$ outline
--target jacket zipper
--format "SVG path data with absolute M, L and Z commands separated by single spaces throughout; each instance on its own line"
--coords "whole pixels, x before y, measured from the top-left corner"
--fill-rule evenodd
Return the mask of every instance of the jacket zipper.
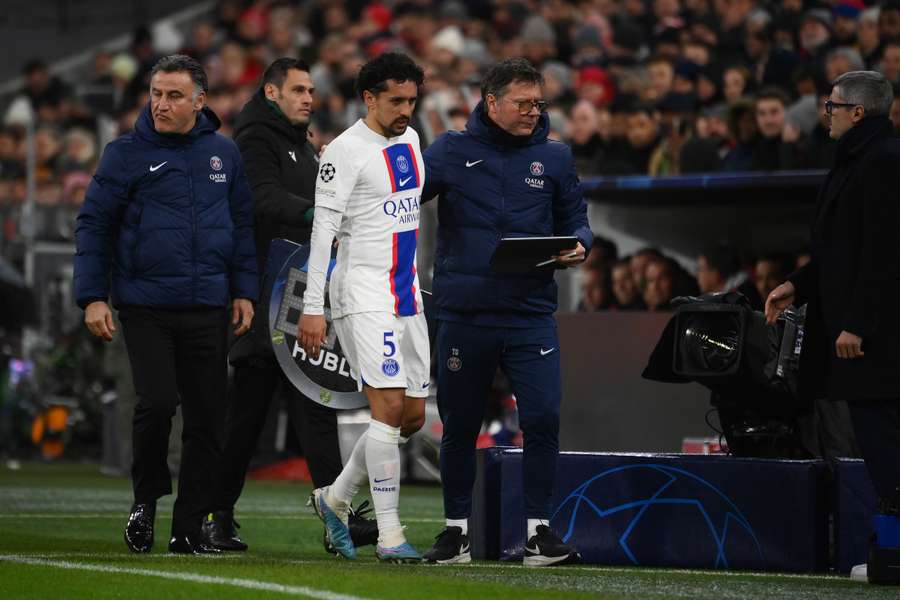
M 189 158 L 186 156 L 185 161 L 187 167 L 189 194 L 191 205 L 192 250 L 191 254 L 193 275 L 191 287 L 191 305 L 196 305 L 196 293 L 198 272 L 197 271 L 197 261 L 196 248 L 197 244 L 196 207 L 193 185 L 193 176 Z M 187 154 L 185 149 L 181 149 L 183 154 Z

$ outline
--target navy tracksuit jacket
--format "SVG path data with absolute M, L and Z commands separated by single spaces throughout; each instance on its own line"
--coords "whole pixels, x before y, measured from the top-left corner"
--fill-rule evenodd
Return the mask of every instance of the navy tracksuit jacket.
M 561 393 L 559 347 L 554 316 L 557 305 L 557 289 L 552 270 L 532 275 L 500 275 L 490 271 L 489 262 L 501 238 L 576 235 L 588 251 L 593 238 L 587 219 L 586 207 L 570 149 L 563 143 L 548 140 L 549 118 L 543 114 L 530 138 L 514 138 L 488 120 L 480 103 L 471 115 L 465 131 L 445 133 L 425 151 L 426 181 L 423 199 L 439 195 L 439 224 L 433 290 L 437 313 L 438 402 L 445 428 L 440 455 L 446 518 L 467 518 L 471 511 L 471 492 L 475 476 L 475 443 L 482 421 L 487 393 L 498 365 L 507 373 L 516 396 L 520 423 L 524 436 L 524 480 L 526 517 L 548 519 L 552 511 L 552 488 L 555 477 Z

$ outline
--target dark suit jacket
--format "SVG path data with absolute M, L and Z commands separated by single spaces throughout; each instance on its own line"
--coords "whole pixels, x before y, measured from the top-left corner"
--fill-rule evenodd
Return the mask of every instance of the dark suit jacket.
M 838 142 L 835 163 L 820 191 L 817 214 L 812 227 L 812 261 L 789 277 L 796 289 L 795 305 L 809 304 L 803 367 L 807 379 L 827 381 L 827 394 L 834 399 L 854 400 L 861 398 L 900 397 L 900 314 L 896 305 L 900 290 L 900 246 L 895 238 L 900 220 L 900 139 L 895 138 L 890 120 L 886 117 L 868 117 L 845 133 Z M 864 357 L 849 360 L 837 358 L 834 345 L 840 332 L 845 330 L 862 337 Z

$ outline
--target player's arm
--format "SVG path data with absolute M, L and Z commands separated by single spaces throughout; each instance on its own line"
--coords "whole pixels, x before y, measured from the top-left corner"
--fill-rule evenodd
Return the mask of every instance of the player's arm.
M 325 286 L 333 239 L 338 231 L 343 214 L 346 209 L 356 178 L 355 169 L 349 159 L 345 159 L 339 144 L 332 143 L 322 155 L 316 185 L 316 207 L 311 238 L 306 290 L 304 294 L 303 311 L 298 326 L 298 341 L 309 357 L 317 357 L 325 339 L 326 327 L 324 312 Z
M 593 235 L 588 222 L 586 204 L 584 200 L 582 187 L 576 170 L 575 163 L 570 150 L 567 147 L 565 172 L 555 192 L 553 202 L 554 231 L 555 235 L 571 235 L 577 237 L 579 241 L 576 247 L 563 251 L 557 259 L 559 263 L 567 267 L 574 266 L 583 262 L 592 245 Z

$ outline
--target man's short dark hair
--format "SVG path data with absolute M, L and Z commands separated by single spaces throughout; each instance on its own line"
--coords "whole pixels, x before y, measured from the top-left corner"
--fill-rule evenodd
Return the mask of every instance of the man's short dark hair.
M 355 85 L 356 91 L 360 98 L 364 100 L 364 92 L 368 91 L 376 96 L 387 89 L 387 80 L 393 80 L 400 84 L 407 81 L 413 81 L 417 87 L 422 85 L 424 81 L 424 71 L 410 58 L 404 54 L 392 52 L 386 52 L 363 65 L 358 74 Z
M 282 57 L 272 62 L 264 72 L 261 84 L 263 87 L 270 83 L 281 89 L 290 70 L 294 69 L 308 73 L 310 70 L 308 63 L 300 59 L 286 57 Z
M 740 255 L 737 249 L 733 245 L 726 243 L 718 243 L 705 248 L 700 254 L 705 258 L 709 268 L 718 272 L 723 280 L 728 278 L 739 271 L 741 267 Z
M 540 72 L 527 60 L 523 58 L 510 58 L 501 61 L 489 68 L 482 80 L 481 89 L 482 99 L 490 94 L 499 99 L 506 93 L 508 85 L 514 82 L 543 85 L 544 79 Z
M 761 100 L 769 99 L 779 101 L 785 108 L 789 106 L 790 102 L 790 98 L 782 89 L 772 86 L 768 86 L 761 89 L 756 95 L 754 104 L 757 104 Z
M 207 76 L 201 64 L 196 60 L 189 56 L 181 54 L 176 54 L 163 57 L 153 66 L 150 74 L 151 78 L 160 72 L 168 73 L 183 72 L 188 73 L 195 87 L 195 94 L 201 92 L 208 92 L 208 81 Z

